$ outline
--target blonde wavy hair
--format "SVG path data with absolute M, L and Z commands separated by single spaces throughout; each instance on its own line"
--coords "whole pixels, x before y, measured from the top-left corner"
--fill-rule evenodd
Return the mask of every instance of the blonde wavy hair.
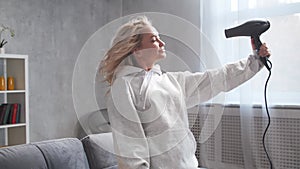
M 105 58 L 101 61 L 99 70 L 100 72 L 103 76 L 106 82 L 107 81 L 111 86 L 113 82 L 115 77 L 114 76 L 116 70 L 119 64 L 127 57 L 133 53 L 134 49 L 136 49 L 140 44 L 142 40 L 142 34 L 143 34 L 142 30 L 147 26 L 152 26 L 151 22 L 150 22 L 146 16 L 139 16 L 135 18 L 126 23 L 119 28 L 112 41 L 112 44 L 110 49 L 105 53 L 104 57 Z

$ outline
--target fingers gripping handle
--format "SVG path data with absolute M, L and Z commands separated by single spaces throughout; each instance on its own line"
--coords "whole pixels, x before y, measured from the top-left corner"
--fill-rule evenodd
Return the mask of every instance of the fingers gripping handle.
M 255 47 L 255 48 L 257 51 L 258 54 L 260 49 L 260 48 L 262 44 L 262 42 L 260 40 L 259 36 L 254 36 L 252 37 Z M 271 70 L 271 68 L 268 64 L 268 58 L 266 57 L 260 57 L 260 59 L 265 66 L 268 70 Z

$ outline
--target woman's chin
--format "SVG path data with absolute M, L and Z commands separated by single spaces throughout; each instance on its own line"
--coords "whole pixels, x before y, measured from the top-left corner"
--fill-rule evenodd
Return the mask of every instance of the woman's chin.
M 160 54 L 160 58 L 162 59 L 166 58 L 166 53 L 164 52 Z

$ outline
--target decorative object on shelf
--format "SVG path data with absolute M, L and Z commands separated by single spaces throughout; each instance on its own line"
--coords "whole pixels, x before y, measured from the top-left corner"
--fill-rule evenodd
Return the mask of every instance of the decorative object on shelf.
M 10 77 L 7 78 L 7 89 L 10 90 L 14 90 L 15 88 L 15 84 L 14 86 L 15 82 L 14 84 L 14 78 L 10 76 Z
M 14 37 L 15 35 L 15 33 L 13 29 L 9 27 L 2 24 L 0 26 L 0 54 L 4 54 L 5 52 L 5 50 L 4 45 L 8 43 L 8 41 L 4 39 L 2 35 L 5 31 L 9 31 L 10 33 L 10 37 Z
M 4 76 L 0 76 L 0 90 L 5 90 L 5 77 Z
M 0 54 L 5 54 L 5 48 L 3 47 L 1 48 L 0 49 Z

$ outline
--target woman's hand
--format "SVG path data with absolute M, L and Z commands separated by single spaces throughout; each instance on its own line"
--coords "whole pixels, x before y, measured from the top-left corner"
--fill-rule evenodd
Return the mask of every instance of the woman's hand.
M 271 55 L 269 49 L 268 51 L 268 46 L 267 48 L 266 43 L 263 43 L 260 48 L 259 51 L 258 55 L 262 57 L 269 57 Z M 251 40 L 252 49 L 255 50 L 255 47 L 254 40 L 252 37 Z
M 266 43 L 263 43 L 260 48 L 258 55 L 262 57 L 269 57 L 271 55 L 269 51 L 267 45 L 266 47 Z

